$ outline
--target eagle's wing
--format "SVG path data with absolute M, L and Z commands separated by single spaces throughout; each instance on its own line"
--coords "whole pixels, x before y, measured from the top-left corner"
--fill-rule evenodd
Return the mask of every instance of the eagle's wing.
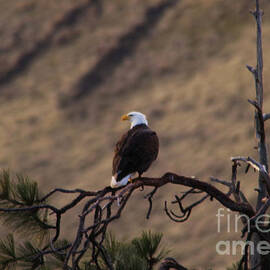
M 155 132 L 149 129 L 138 130 L 138 131 L 131 135 L 125 134 L 116 146 L 116 150 L 115 155 L 113 162 L 113 175 L 117 174 L 117 179 L 118 181 L 127 175 L 131 173 L 136 172 L 142 173 L 147 170 L 153 161 L 157 158 L 159 147 L 159 143 L 158 138 Z
M 113 163 L 112 170 L 112 175 L 114 176 L 118 171 L 119 166 L 121 158 L 122 158 L 122 154 L 124 147 L 127 142 L 128 136 L 129 136 L 129 132 L 126 132 L 120 139 L 116 144 L 114 151 Z

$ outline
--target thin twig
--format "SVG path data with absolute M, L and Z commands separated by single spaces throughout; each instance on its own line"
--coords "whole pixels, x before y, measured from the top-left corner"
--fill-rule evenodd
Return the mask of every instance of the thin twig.
M 148 220 L 150 217 L 150 216 L 152 209 L 152 200 L 153 196 L 156 192 L 158 188 L 159 187 L 154 187 L 154 189 L 144 197 L 147 198 L 149 203 L 149 207 L 146 217 Z

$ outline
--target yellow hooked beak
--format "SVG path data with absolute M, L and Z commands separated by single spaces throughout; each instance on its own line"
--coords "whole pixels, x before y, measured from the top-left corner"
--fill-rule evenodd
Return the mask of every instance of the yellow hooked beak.
M 122 121 L 127 120 L 129 120 L 131 118 L 127 115 L 123 115 L 121 118 Z

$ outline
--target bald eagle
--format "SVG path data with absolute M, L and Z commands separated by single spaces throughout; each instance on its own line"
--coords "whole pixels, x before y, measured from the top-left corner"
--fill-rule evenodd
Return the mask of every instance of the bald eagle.
M 111 187 L 115 188 L 126 185 L 133 175 L 134 176 L 137 172 L 139 175 L 139 177 L 149 168 L 152 163 L 157 157 L 159 149 L 159 142 L 157 134 L 152 130 L 148 126 L 148 122 L 144 114 L 137 112 L 131 112 L 122 116 L 121 120 L 129 120 L 131 124 L 130 130 L 125 133 L 117 143 L 115 148 L 115 152 L 113 160 L 112 173 Z

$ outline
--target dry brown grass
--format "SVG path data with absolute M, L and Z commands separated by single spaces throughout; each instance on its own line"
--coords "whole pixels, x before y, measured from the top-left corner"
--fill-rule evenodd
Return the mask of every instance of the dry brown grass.
M 253 21 L 247 10 L 252 6 L 251 1 L 192 1 L 186 0 L 167 10 L 150 32 L 139 42 L 136 48 L 111 70 L 97 88 L 78 102 L 64 108 L 59 105 L 60 98 L 78 89 L 73 88 L 83 75 L 92 70 L 101 57 L 117 44 L 118 39 L 143 20 L 145 10 L 159 2 L 153 0 L 143 1 L 134 0 L 130 1 L 104 1 L 102 14 L 98 15 L 94 7 L 86 11 L 75 24 L 66 27 L 55 33 L 47 49 L 32 61 L 27 68 L 7 84 L 1 85 L 0 107 L 1 119 L 0 145 L 1 153 L 0 165 L 13 171 L 22 172 L 39 182 L 44 193 L 55 187 L 71 188 L 100 189 L 110 182 L 112 151 L 115 141 L 128 127 L 119 121 L 120 114 L 137 109 L 149 116 L 150 126 L 158 132 L 161 142 L 159 159 L 149 171 L 147 175 L 160 175 L 167 171 L 188 175 L 195 175 L 207 181 L 211 175 L 222 178 L 230 177 L 230 155 L 256 155 L 253 131 L 253 110 L 246 100 L 254 96 L 253 81 L 244 64 L 253 64 L 255 60 L 255 34 Z M 121 220 L 115 222 L 112 229 L 120 239 L 132 236 L 147 228 L 164 232 L 165 243 L 173 249 L 172 255 L 187 267 L 224 269 L 224 265 L 230 265 L 238 258 L 216 255 L 215 245 L 218 240 L 239 238 L 239 234 L 217 234 L 216 208 L 220 206 L 214 202 L 208 202 L 194 212 L 186 224 L 175 224 L 168 220 L 163 211 L 163 201 L 172 199 L 176 191 L 171 187 L 166 187 L 157 193 L 151 220 L 145 221 L 147 203 L 143 198 L 143 192 L 138 192 L 130 202 Z M 14 59 L 47 33 L 54 22 L 75 5 L 75 1 L 0 1 L 1 12 L 0 29 L 3 41 L 0 47 L 4 54 L 0 55 L 1 70 L 13 65 Z M 264 45 L 265 71 L 265 111 L 270 107 L 269 87 L 270 83 L 270 6 L 265 0 Z M 242 186 L 253 200 L 255 195 L 252 188 L 256 186 L 256 175 L 251 173 L 247 176 L 241 172 Z M 71 236 L 76 224 L 76 218 L 70 223 L 70 216 L 66 221 L 65 229 Z M 59 197 L 54 202 L 62 205 L 67 198 Z M 20 41 L 16 41 L 16 33 L 20 34 Z M 76 5 L 86 2 L 79 0 Z M 270 130 L 267 123 L 267 135 Z

